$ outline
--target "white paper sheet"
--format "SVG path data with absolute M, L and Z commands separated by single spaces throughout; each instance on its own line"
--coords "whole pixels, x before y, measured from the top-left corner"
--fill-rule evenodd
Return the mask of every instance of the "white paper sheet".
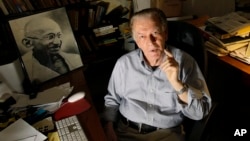
M 15 107 L 25 107 L 29 105 L 40 105 L 54 103 L 61 102 L 62 100 L 62 98 L 66 97 L 70 94 L 73 89 L 74 88 L 69 86 L 71 85 L 68 83 L 66 83 L 59 86 L 53 87 L 46 90 L 38 93 L 36 98 L 34 99 L 29 99 L 29 96 L 24 94 L 13 94 L 14 99 L 17 101 L 16 104 L 12 105 L 13 109 Z
M 38 131 L 33 127 L 27 123 L 27 122 L 22 119 L 20 119 L 13 123 L 2 131 L 0 133 L 0 138 L 5 140 L 6 141 L 43 141 L 48 138 L 47 137 Z

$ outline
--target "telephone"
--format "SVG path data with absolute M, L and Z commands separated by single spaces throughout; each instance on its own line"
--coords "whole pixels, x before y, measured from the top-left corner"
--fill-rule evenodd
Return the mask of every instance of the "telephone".
M 60 108 L 54 113 L 54 118 L 56 121 L 70 116 L 79 114 L 87 110 L 91 107 L 90 103 L 84 98 L 85 96 L 85 92 L 81 91 L 74 94 L 69 97 L 66 102 L 64 102 Z

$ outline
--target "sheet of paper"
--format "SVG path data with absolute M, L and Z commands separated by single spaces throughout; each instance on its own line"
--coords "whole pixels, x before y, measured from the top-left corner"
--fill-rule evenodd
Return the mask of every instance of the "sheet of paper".
M 72 91 L 73 90 L 73 86 L 72 88 L 69 83 L 66 83 L 59 86 L 53 87 L 38 93 L 36 98 L 30 100 L 28 95 L 24 94 L 13 94 L 13 96 L 17 102 L 15 102 L 17 103 L 11 106 L 13 107 L 24 107 L 30 105 L 41 105 L 45 104 L 61 102 L 63 98 L 67 97 Z
M 70 94 L 67 90 L 66 92 L 65 90 L 58 87 L 54 87 L 49 89 L 38 93 L 37 97 L 35 99 L 31 99 L 29 102 L 29 105 L 37 105 L 50 103 L 60 101 L 62 97 L 67 96 Z
M 20 119 L 13 123 L 2 131 L 0 133 L 0 138 L 5 140 L 6 141 L 44 141 L 47 137 L 38 131 L 33 127 L 27 123 L 27 122 L 22 119 Z
M 248 44 L 245 55 L 246 57 L 250 57 L 250 42 L 248 42 Z
M 13 93 L 12 92 L 8 86 L 3 82 L 0 80 L 0 97 L 7 93 L 9 94 Z
M 250 57 L 248 57 L 244 54 L 246 54 L 247 47 L 244 47 L 240 48 L 231 52 L 229 55 L 239 60 L 248 64 L 250 64 Z

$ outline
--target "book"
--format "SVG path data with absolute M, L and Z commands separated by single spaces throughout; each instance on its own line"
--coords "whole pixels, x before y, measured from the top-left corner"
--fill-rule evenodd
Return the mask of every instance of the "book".
M 17 11 L 12 0 L 3 0 L 3 2 L 9 13 L 10 14 L 14 14 L 19 12 Z
M 103 26 L 98 28 L 94 28 L 93 31 L 95 33 L 100 33 L 106 30 L 114 28 L 113 27 L 113 25 L 105 25 L 107 26 Z
M 0 0 L 0 7 L 2 10 L 4 14 L 5 15 L 9 15 L 9 12 L 3 1 L 4 0 Z
M 72 9 L 67 11 L 69 19 L 70 22 L 73 30 L 76 31 L 79 29 L 79 13 L 78 9 Z
M 14 5 L 15 5 L 16 8 L 18 12 L 21 12 L 19 13 L 27 11 L 28 9 L 25 2 L 23 1 L 25 0 L 12 0 Z
M 26 3 L 28 10 L 32 11 L 35 10 L 35 9 L 30 1 L 31 0 L 24 0 L 25 4 Z
M 99 26 L 97 25 L 101 24 L 102 21 L 106 14 L 109 4 L 109 2 L 106 2 L 103 1 L 99 2 L 96 6 L 95 21 L 95 26 Z
M 90 52 L 92 51 L 92 49 L 89 43 L 84 35 L 81 35 L 80 37 L 82 42 L 83 42 L 84 47 Z
M 100 32 L 95 32 L 95 36 L 97 37 L 102 36 L 116 32 L 116 31 L 118 28 L 119 27 L 114 27 Z
M 117 42 L 118 40 L 115 38 L 111 38 L 109 39 L 101 40 L 98 42 L 98 46 L 100 46 L 112 44 Z
M 79 21 L 78 30 L 81 30 L 86 28 L 87 26 L 88 28 L 88 9 L 84 7 L 81 7 L 79 10 Z
M 4 14 L 5 15 L 9 15 L 9 12 L 4 3 L 3 0 L 0 0 L 0 7 Z
M 67 0 L 61 0 L 61 4 L 64 6 L 68 5 L 69 3 L 69 1 Z
M 93 8 L 89 8 L 88 11 L 88 27 L 91 28 L 94 26 L 94 18 L 95 12 Z
M 88 35 L 91 46 L 95 49 L 93 50 L 99 50 L 99 48 L 97 42 L 95 40 L 94 36 L 90 35 L 89 36 Z
M 207 22 L 211 24 L 228 33 L 233 36 L 239 36 L 244 37 L 249 36 L 250 30 L 250 20 L 240 15 L 236 12 L 232 12 L 223 16 L 218 17 L 214 17 L 207 19 Z

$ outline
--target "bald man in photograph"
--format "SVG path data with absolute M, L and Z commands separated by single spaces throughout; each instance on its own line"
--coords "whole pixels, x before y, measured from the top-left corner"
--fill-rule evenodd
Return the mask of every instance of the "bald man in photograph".
M 62 35 L 62 31 L 59 25 L 53 20 L 49 18 L 43 17 L 34 18 L 27 22 L 24 27 L 24 37 L 21 43 L 27 48 L 31 48 L 32 50 L 23 55 L 22 58 L 27 72 L 31 81 L 34 81 L 39 83 L 61 75 L 81 66 L 82 64 L 81 58 L 79 54 L 68 53 L 61 51 L 62 43 L 63 45 Z

